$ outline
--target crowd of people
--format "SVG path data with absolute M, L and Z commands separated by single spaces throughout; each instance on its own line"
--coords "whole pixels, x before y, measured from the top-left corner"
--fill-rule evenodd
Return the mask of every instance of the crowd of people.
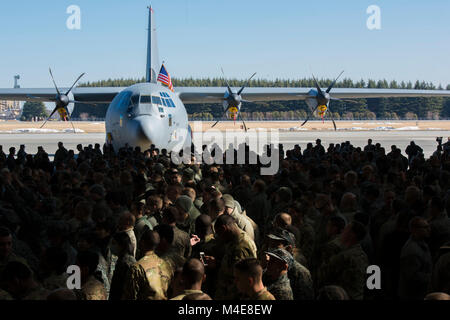
M 404 152 L 393 145 L 388 153 L 381 145 L 370 140 L 364 148 L 355 147 L 349 142 L 329 145 L 326 150 L 319 139 L 302 150 L 298 144 L 291 150 L 284 150 L 282 145 L 268 147 L 266 152 L 279 152 L 279 169 L 276 175 L 260 175 L 261 164 L 208 164 L 197 161 L 200 156 L 192 152 L 190 164 L 174 164 L 169 153 L 151 146 L 143 152 L 140 148 L 124 148 L 115 153 L 108 145 L 78 146 L 77 151 L 67 150 L 61 141 L 52 160 L 42 147 L 35 155 L 27 154 L 25 147 L 11 148 L 6 155 L 0 146 L 0 300 L 326 300 L 397 300 L 450 299 L 450 172 L 450 143 L 439 143 L 433 155 L 426 160 L 421 148 L 412 142 Z M 367 287 L 368 266 L 377 266 L 381 274 L 374 278 L 375 288 Z M 251 151 L 246 148 L 246 160 Z

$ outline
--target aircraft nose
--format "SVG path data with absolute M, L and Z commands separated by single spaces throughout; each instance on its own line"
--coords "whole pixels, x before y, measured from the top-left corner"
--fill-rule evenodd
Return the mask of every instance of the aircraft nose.
M 134 135 L 130 141 L 135 141 L 134 146 L 139 146 L 143 150 L 150 148 L 150 145 L 153 144 L 158 145 L 158 132 L 162 132 L 162 128 L 159 128 L 160 124 L 157 120 L 150 116 L 147 115 L 143 116 L 138 116 L 132 120 L 132 126 L 131 135 Z

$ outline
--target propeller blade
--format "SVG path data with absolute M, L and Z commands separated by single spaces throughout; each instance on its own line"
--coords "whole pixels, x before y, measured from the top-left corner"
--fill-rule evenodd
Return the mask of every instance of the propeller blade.
M 332 82 L 328 88 L 327 87 L 326 93 L 329 93 L 336 83 L 337 81 L 344 72 L 343 70 L 336 79 Z
M 67 113 L 67 117 L 69 120 L 71 124 L 74 131 L 75 134 L 76 132 L 76 131 L 73 123 L 70 117 L 68 111 Z
M 334 127 L 335 131 L 337 131 L 337 129 L 333 115 L 329 105 L 328 106 L 328 111 Z
M 323 97 L 323 92 L 320 87 L 317 80 L 314 75 L 313 73 L 312 76 L 314 80 L 316 87 L 317 90 L 319 94 L 321 94 Z
M 309 113 L 306 119 L 301 125 L 302 126 L 304 126 L 309 120 L 312 114 L 313 115 L 314 113 L 317 109 L 319 105 L 318 104 L 314 110 L 310 110 L 310 115 Z
M 221 68 L 222 73 L 225 81 L 226 82 L 229 94 L 232 95 L 233 93 L 229 84 L 226 78 L 225 74 L 223 70 L 223 68 Z
M 49 70 L 51 77 L 52 80 L 55 88 L 58 94 L 59 96 L 60 94 L 60 92 L 55 82 L 52 72 L 51 68 L 49 68 Z
M 96 106 L 98 105 L 93 103 L 87 102 L 82 102 L 73 100 L 69 100 L 69 103 L 79 104 L 90 105 Z
M 56 106 L 50 115 L 45 121 L 41 127 L 40 126 L 41 130 L 44 126 L 53 115 L 57 110 L 57 108 Z
M 251 80 L 256 74 L 256 71 L 247 81 L 238 92 L 238 94 L 239 96 L 247 85 L 248 87 L 248 85 Z
M 238 113 L 238 118 L 240 118 L 244 126 L 245 132 L 247 132 L 247 127 L 245 122 L 240 113 Z
M 85 74 L 86 73 L 82 73 L 77 79 L 66 93 L 66 95 L 68 95 L 76 84 Z
M 229 107 L 224 111 L 224 112 L 221 117 L 222 118 L 225 116 L 228 111 Z M 216 121 L 216 124 L 215 122 L 211 128 L 215 127 L 220 121 L 222 119 L 220 119 Z

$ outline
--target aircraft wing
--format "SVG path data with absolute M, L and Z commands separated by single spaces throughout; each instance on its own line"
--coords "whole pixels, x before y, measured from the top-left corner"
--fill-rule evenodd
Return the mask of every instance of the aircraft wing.
M 54 88 L 11 88 L 9 89 L 0 89 L 0 100 L 17 101 L 30 101 L 51 102 L 55 100 L 56 92 Z M 101 104 L 104 103 L 110 103 L 118 93 L 126 88 L 120 87 L 77 87 L 72 90 L 72 92 L 76 101 Z M 70 88 L 60 88 L 61 93 L 66 92 Z
M 334 88 L 331 92 L 332 97 L 342 99 L 375 98 L 412 97 L 450 97 L 450 90 L 421 90 L 399 89 L 381 89 L 351 88 L 347 89 L 343 88 Z M 247 87 L 242 94 L 242 98 L 249 101 L 275 101 L 302 100 L 306 99 L 311 88 L 275 88 L 267 87 L 265 88 Z M 179 95 L 180 99 L 186 104 L 197 103 L 219 103 L 223 101 L 224 95 L 228 88 L 225 87 L 179 87 L 174 89 Z M 240 88 L 234 88 L 235 93 Z

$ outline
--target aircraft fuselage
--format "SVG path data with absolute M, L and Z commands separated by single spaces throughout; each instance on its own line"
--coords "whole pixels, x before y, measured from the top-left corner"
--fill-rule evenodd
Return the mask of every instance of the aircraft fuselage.
M 111 103 L 107 111 L 105 122 L 106 130 L 106 140 L 113 145 L 114 149 L 116 150 L 127 145 L 131 147 L 139 147 L 143 150 L 149 149 L 153 143 L 157 148 L 177 151 L 186 146 L 190 146 L 191 138 L 191 131 L 189 126 L 187 113 L 184 105 L 177 95 L 161 85 L 153 83 L 141 83 L 129 87 L 118 94 Z

